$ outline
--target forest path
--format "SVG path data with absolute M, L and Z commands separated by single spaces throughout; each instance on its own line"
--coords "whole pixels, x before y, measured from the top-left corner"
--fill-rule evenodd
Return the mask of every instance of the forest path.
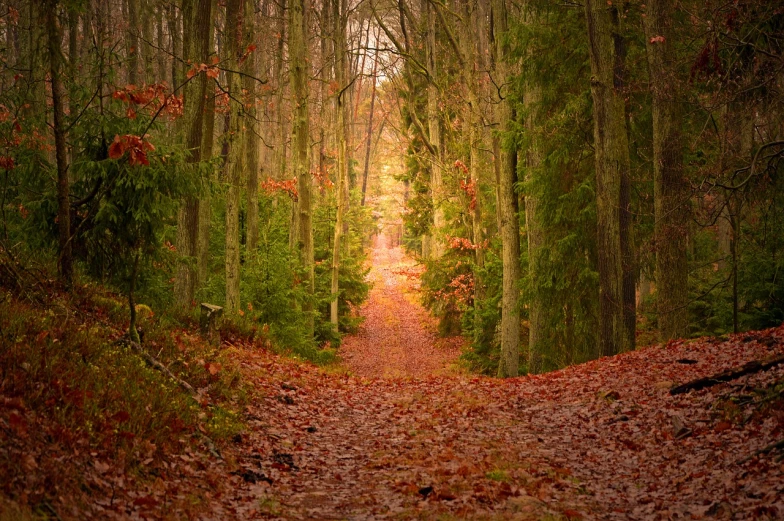
M 373 285 L 368 298 L 359 311 L 365 320 L 356 334 L 345 337 L 339 353 L 347 366 L 355 375 L 369 377 L 418 377 L 450 373 L 459 355 L 463 341 L 460 337 L 440 338 L 437 333 L 437 322 L 419 303 L 419 277 L 423 267 L 404 253 L 401 247 L 391 247 L 389 237 L 384 234 L 374 237 L 374 245 L 371 255 L 371 267 L 368 277 Z
M 662 348 L 655 346 L 542 375 L 503 380 L 465 375 L 388 378 L 359 377 L 318 368 L 260 350 L 237 351 L 245 375 L 260 394 L 245 410 L 249 427 L 231 456 L 240 467 L 231 478 L 213 519 L 279 519 L 392 520 L 396 519 L 555 520 L 778 519 L 784 515 L 784 465 L 769 456 L 740 464 L 742 458 L 782 437 L 784 414 L 759 413 L 752 405 L 728 409 L 728 396 L 768 387 L 784 377 L 784 365 L 745 378 L 736 386 L 720 385 L 699 392 L 670 396 L 670 386 L 751 360 L 784 354 L 784 326 L 768 331 L 731 336 L 728 340 L 675 341 Z

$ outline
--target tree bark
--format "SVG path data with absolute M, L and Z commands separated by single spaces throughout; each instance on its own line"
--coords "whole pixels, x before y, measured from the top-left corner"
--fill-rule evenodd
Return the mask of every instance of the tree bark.
M 258 189 L 260 180 L 259 172 L 260 130 L 257 118 L 257 110 L 256 106 L 258 87 L 257 81 L 253 78 L 258 76 L 257 57 L 261 51 L 257 44 L 257 50 L 250 53 L 243 64 L 243 71 L 246 75 L 243 79 L 247 120 L 244 131 L 247 167 L 246 199 L 247 215 L 247 228 L 246 251 L 249 255 L 254 253 L 258 243 L 259 227 Z M 245 15 L 246 44 L 256 44 L 255 17 L 254 1 L 246 0 Z
M 291 0 L 289 7 L 289 71 L 294 107 L 292 115 L 292 170 L 296 176 L 298 192 L 297 213 L 297 243 L 301 265 L 306 273 L 305 281 L 308 298 L 302 307 L 307 316 L 306 326 L 308 338 L 312 337 L 315 327 L 312 298 L 315 284 L 313 231 L 312 226 L 312 181 L 310 172 L 309 141 L 308 87 L 307 48 L 306 0 Z
M 206 190 L 199 203 L 199 233 L 197 249 L 197 287 L 203 286 L 207 281 L 209 269 L 209 253 L 211 218 L 211 202 L 210 191 Z M 215 109 L 216 100 L 214 90 L 213 82 L 208 81 L 205 93 L 206 98 L 205 105 L 204 125 L 201 148 L 201 159 L 206 160 L 212 159 L 214 151 L 215 125 L 216 114 Z M 210 21 L 210 26 L 206 37 L 208 41 L 208 55 L 214 51 L 214 24 Z M 210 183 L 214 180 L 215 172 L 210 168 L 209 177 L 206 181 Z M 211 0 L 212 11 L 215 9 L 215 0 Z
M 139 43 L 138 39 L 139 21 L 139 9 L 138 0 L 126 0 L 128 16 L 128 27 L 126 33 L 126 49 L 128 60 L 128 80 L 130 84 L 138 85 L 139 75 L 138 77 L 139 67 Z
M 240 305 L 240 242 L 239 217 L 241 188 L 244 166 L 243 128 L 246 123 L 242 102 L 242 84 L 239 72 L 227 72 L 229 94 L 233 98 L 230 102 L 231 110 L 227 142 L 229 147 L 227 164 L 228 180 L 228 192 L 226 202 L 226 229 L 225 252 L 226 296 L 225 308 L 227 313 L 238 312 Z M 237 71 L 239 67 L 238 58 L 241 53 L 241 46 L 243 31 L 243 5 L 245 0 L 228 0 L 226 11 L 226 55 L 230 61 L 232 71 Z
M 372 83 L 371 90 L 371 98 L 369 110 L 368 123 L 366 139 L 365 159 L 364 164 L 363 171 L 361 195 L 361 206 L 365 206 L 366 199 L 367 185 L 370 163 L 373 128 L 374 110 L 375 106 L 378 63 L 378 51 L 374 52 L 374 60 L 371 78 Z M 378 40 L 378 33 L 375 39 Z
M 499 143 L 497 147 L 500 155 L 495 159 L 499 163 L 500 207 L 502 250 L 502 307 L 500 349 L 501 350 L 497 377 L 516 377 L 519 369 L 520 323 L 519 304 L 520 254 L 519 208 L 515 186 L 517 179 L 517 152 Z M 496 75 L 503 86 L 506 82 L 509 74 L 508 63 L 509 47 L 504 41 L 508 26 L 507 6 L 505 0 L 493 0 L 492 7 Z M 497 119 L 500 132 L 508 132 L 512 119 L 512 107 L 501 91 L 501 99 L 497 100 Z
M 330 322 L 337 331 L 339 318 L 338 314 L 339 280 L 340 263 L 344 221 L 347 203 L 346 190 L 348 182 L 348 168 L 347 119 L 350 107 L 348 95 L 347 50 L 346 32 L 347 26 L 347 20 L 346 3 L 341 0 L 333 0 L 335 10 L 333 15 L 335 26 L 334 36 L 335 48 L 335 77 L 338 89 L 337 98 L 337 120 L 336 131 L 338 135 L 338 159 L 337 164 L 335 194 L 337 207 L 333 241 L 333 247 L 331 269 Z
M 685 336 L 687 332 L 688 267 L 687 262 L 687 250 L 688 188 L 684 179 L 681 139 L 682 125 L 681 112 L 674 98 L 673 89 L 677 84 L 675 61 L 676 57 L 672 37 L 672 14 L 675 8 L 673 0 L 649 0 L 644 21 L 650 84 L 652 97 L 654 185 L 655 223 L 654 235 L 656 259 L 655 271 L 659 340 L 663 342 Z
M 53 127 L 57 173 L 57 186 L 59 254 L 58 263 L 60 277 L 65 286 L 70 289 L 73 279 L 73 270 L 72 249 L 70 237 L 70 202 L 69 197 L 70 187 L 67 157 L 66 133 L 63 100 L 63 90 L 61 74 L 62 58 L 60 51 L 60 35 L 56 20 L 57 16 L 58 4 L 57 0 L 48 0 L 45 8 L 46 26 L 53 107 Z
M 175 297 L 178 305 L 186 309 L 193 303 L 198 282 L 198 264 L 200 213 L 201 201 L 195 197 L 188 197 L 183 202 L 178 214 L 177 250 L 184 260 L 178 267 L 175 282 Z M 186 61 L 205 64 L 208 60 L 210 39 L 212 0 L 184 0 L 182 6 L 184 22 L 184 50 Z M 204 125 L 206 101 L 207 77 L 202 72 L 187 85 L 184 92 L 185 116 L 184 121 L 186 146 L 189 152 L 186 163 L 197 164 L 202 160 L 202 146 L 204 138 Z
M 546 314 L 544 310 L 545 304 L 536 286 L 542 284 L 541 278 L 544 266 L 541 259 L 542 255 L 542 250 L 545 245 L 544 234 L 538 207 L 538 198 L 530 192 L 526 192 L 525 197 L 526 231 L 528 254 L 528 275 L 532 289 L 529 310 L 528 372 L 532 374 L 542 373 L 544 369 L 544 341 L 546 337 Z M 524 98 L 524 105 L 527 115 L 526 130 L 535 136 L 537 120 L 537 106 L 541 100 L 541 86 L 528 83 Z M 536 137 L 533 137 L 526 153 L 526 181 L 531 183 L 534 171 L 540 166 L 541 156 Z
M 630 167 L 622 78 L 618 67 L 620 15 L 616 6 L 600 0 L 586 0 L 585 5 L 592 76 L 591 83 L 594 117 L 594 135 L 598 228 L 598 261 L 600 296 L 600 307 L 599 356 L 613 355 L 622 351 L 626 342 L 624 317 L 623 268 L 620 216 L 622 178 L 627 175 Z
M 438 105 L 439 96 L 438 79 L 438 62 L 436 54 L 436 31 L 434 7 L 429 1 L 424 0 L 422 8 L 425 14 L 426 22 L 425 48 L 426 52 L 426 64 L 428 76 L 427 97 L 427 117 L 429 142 L 433 148 L 430 158 L 430 187 L 433 209 L 433 219 L 429 242 L 429 256 L 434 259 L 440 258 L 444 252 L 444 247 L 442 234 L 445 221 L 442 204 L 444 196 L 442 167 L 443 163 L 443 151 L 441 133 L 441 123 Z

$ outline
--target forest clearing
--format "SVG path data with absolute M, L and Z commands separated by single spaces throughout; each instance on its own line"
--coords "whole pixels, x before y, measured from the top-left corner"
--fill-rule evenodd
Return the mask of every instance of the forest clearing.
M 435 520 L 784 519 L 784 0 L 0 0 L 0 521 L 111 519 L 431 519 Z

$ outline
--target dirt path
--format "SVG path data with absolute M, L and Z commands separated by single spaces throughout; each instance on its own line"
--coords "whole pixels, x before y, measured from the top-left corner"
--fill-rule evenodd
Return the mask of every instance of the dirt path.
M 695 393 L 669 396 L 670 385 L 784 350 L 784 327 L 745 338 L 739 335 L 724 342 L 673 343 L 666 348 L 652 347 L 540 376 L 504 380 L 453 375 L 418 378 L 371 378 L 337 375 L 258 351 L 243 351 L 243 368 L 264 397 L 247 409 L 251 429 L 243 438 L 237 460 L 241 466 L 224 501 L 239 518 L 384 520 L 389 519 L 556 520 L 781 519 L 784 514 L 784 466 L 771 455 L 740 464 L 742 458 L 782 437 L 784 415 L 756 415 L 754 407 L 727 409 L 729 394 L 764 388 L 784 376 L 784 366 L 748 378 L 734 388 L 725 384 Z M 689 431 L 684 434 L 672 426 L 678 417 Z M 681 358 L 698 362 L 682 366 Z
M 372 266 L 368 278 L 373 284 L 368 300 L 361 308 L 361 313 L 366 319 L 356 335 L 345 337 L 340 353 L 346 365 L 355 375 L 370 377 L 417 377 L 448 373 L 459 355 L 462 340 L 458 338 L 445 339 L 439 338 L 436 332 L 436 322 L 418 302 L 418 277 L 422 269 L 398 247 L 390 248 L 388 237 L 381 235 L 376 238 L 371 256 Z

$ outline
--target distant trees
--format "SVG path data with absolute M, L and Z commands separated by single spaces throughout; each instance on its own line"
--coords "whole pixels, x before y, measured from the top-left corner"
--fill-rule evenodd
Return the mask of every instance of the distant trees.
M 397 90 L 406 101 L 400 134 L 410 143 L 407 180 L 415 189 L 405 217 L 411 240 L 429 262 L 424 286 L 433 310 L 449 321 L 457 311 L 463 314 L 462 329 L 473 341 L 466 358 L 480 369 L 503 376 L 516 374 L 520 354 L 524 371 L 537 372 L 634 348 L 636 343 L 775 324 L 783 312 L 778 298 L 782 289 L 772 255 L 780 236 L 768 227 L 779 220 L 780 124 L 774 122 L 782 103 L 781 48 L 776 42 L 784 30 L 781 14 L 768 3 L 755 0 L 733 3 L 652 1 L 645 4 L 588 1 L 579 6 L 530 0 L 511 7 L 492 1 L 411 4 L 403 0 L 394 5 L 375 1 L 379 24 L 405 61 Z M 466 180 L 453 175 L 448 167 L 457 161 L 470 173 L 471 197 L 466 197 Z M 469 56 L 484 40 L 493 42 L 487 61 Z M 443 254 L 433 255 L 433 236 L 447 237 Z M 474 15 L 475 26 L 453 29 L 467 20 L 466 12 Z M 413 31 L 421 47 L 403 45 Z M 768 260 L 753 262 L 751 250 Z M 481 235 L 499 238 L 482 245 Z M 479 166 L 492 163 L 495 174 Z M 474 284 L 469 297 L 463 286 Z
M 50 261 L 66 287 L 92 276 L 145 300 L 189 312 L 198 300 L 221 304 L 236 318 L 244 316 L 283 343 L 314 352 L 353 326 L 351 307 L 365 297 L 361 249 L 374 228 L 370 207 L 379 200 L 373 158 L 377 148 L 402 156 L 390 169 L 406 189 L 389 207 L 405 203 L 403 243 L 426 263 L 425 301 L 442 320 L 442 333 L 462 331 L 472 342 L 465 357 L 476 369 L 502 376 L 542 372 L 658 340 L 768 326 L 784 320 L 784 289 L 780 276 L 784 221 L 781 175 L 784 154 L 783 15 L 775 1 L 682 1 L 555 3 L 539 0 L 511 3 L 501 0 L 323 0 L 319 2 L 252 0 L 94 0 L 90 2 L 9 0 L 0 20 L 0 206 L 2 256 Z
M 223 4 L 208 0 L 97 0 L 90 2 L 11 0 L 0 21 L 3 69 L 0 87 L 0 114 L 3 240 L 0 250 L 15 259 L 30 257 L 37 247 L 50 248 L 65 286 L 91 275 L 127 291 L 130 298 L 189 311 L 195 302 L 206 300 L 223 305 L 230 314 L 252 318 L 270 335 L 291 347 L 318 357 L 317 344 L 340 339 L 330 317 L 342 330 L 351 325 L 351 308 L 367 294 L 357 242 L 368 232 L 368 212 L 350 209 L 349 198 L 360 198 L 356 180 L 349 177 L 352 151 L 346 149 L 338 169 L 333 147 L 325 147 L 325 171 L 311 170 L 314 124 L 334 130 L 313 108 L 310 89 L 320 64 L 311 59 L 314 33 L 329 42 L 335 35 L 331 30 L 315 33 L 318 18 L 312 15 L 313 4 L 282 4 L 259 0 L 231 0 Z M 344 31 L 344 73 L 340 101 L 350 119 L 357 65 L 356 32 Z M 333 250 L 332 243 L 314 243 L 314 235 L 341 235 L 334 270 L 316 269 Z M 313 192 L 314 179 L 322 193 L 341 183 L 341 197 L 322 198 Z M 347 3 L 340 7 L 343 27 L 353 27 Z M 332 69 L 337 56 L 331 52 L 320 57 Z M 348 226 L 334 222 L 338 205 Z M 344 132 L 355 132 L 348 120 Z

